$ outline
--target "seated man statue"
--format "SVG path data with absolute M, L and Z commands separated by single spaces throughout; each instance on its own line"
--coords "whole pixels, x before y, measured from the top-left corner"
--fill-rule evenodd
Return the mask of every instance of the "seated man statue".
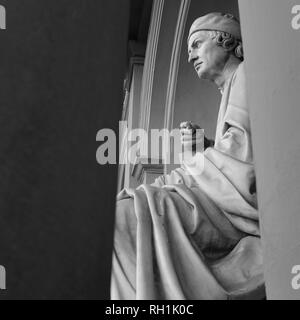
M 111 294 L 111 299 L 166 300 L 262 299 L 264 295 L 264 286 L 262 264 L 262 254 L 258 218 L 257 202 L 249 114 L 246 98 L 245 75 L 241 34 L 239 21 L 230 14 L 211 13 L 197 19 L 191 27 L 188 40 L 189 62 L 193 63 L 199 78 L 215 82 L 222 94 L 214 144 L 207 140 L 201 154 L 204 159 L 203 171 L 197 174 L 197 168 L 185 165 L 158 179 L 151 185 L 142 185 L 135 190 L 131 189 L 123 190 L 118 196 L 114 242 Z M 183 144 L 194 144 L 193 130 L 196 126 L 191 123 L 183 123 L 181 127 Z

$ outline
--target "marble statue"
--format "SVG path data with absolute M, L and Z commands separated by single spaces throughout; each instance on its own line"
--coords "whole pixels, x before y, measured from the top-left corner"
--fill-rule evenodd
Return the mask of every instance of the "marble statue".
M 249 114 L 246 98 L 244 60 L 241 34 L 239 21 L 230 14 L 210 13 L 196 20 L 191 27 L 188 42 L 189 62 L 193 64 L 199 78 L 214 82 L 221 91 L 222 97 L 214 142 L 205 139 L 205 148 L 202 154 L 204 158 L 204 171 L 199 174 L 187 165 L 173 171 L 168 175 L 161 176 L 151 185 L 142 185 L 136 189 L 126 189 L 119 194 L 117 203 L 111 288 L 111 296 L 113 300 L 125 299 L 150 300 L 154 299 L 167 300 L 186 300 L 262 299 L 264 295 L 264 286 L 260 235 Z M 195 143 L 193 131 L 197 126 L 189 121 L 181 124 L 182 143 L 187 146 L 191 146 Z

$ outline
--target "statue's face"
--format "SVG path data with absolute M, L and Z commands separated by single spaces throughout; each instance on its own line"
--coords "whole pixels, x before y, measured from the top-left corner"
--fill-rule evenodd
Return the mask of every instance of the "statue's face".
M 220 46 L 217 45 L 214 40 L 209 37 L 205 31 L 200 31 L 193 34 L 189 40 L 188 46 L 189 62 L 194 64 L 194 67 L 200 79 L 203 79 L 213 81 L 221 74 L 227 61 L 228 61 L 230 54 Z

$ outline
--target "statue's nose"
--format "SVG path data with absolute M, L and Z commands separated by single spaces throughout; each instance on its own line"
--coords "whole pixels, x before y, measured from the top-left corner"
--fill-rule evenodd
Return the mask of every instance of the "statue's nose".
M 196 57 L 194 52 L 192 50 L 189 52 L 188 61 L 189 63 L 194 62 L 197 57 Z

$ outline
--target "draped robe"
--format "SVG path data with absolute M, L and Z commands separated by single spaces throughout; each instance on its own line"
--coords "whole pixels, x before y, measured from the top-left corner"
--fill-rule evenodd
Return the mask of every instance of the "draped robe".
M 204 160 L 204 170 L 200 172 L 197 168 L 184 164 L 169 175 L 161 176 L 151 185 L 142 185 L 136 189 L 125 189 L 118 196 L 115 227 L 111 292 L 111 299 L 116 300 L 148 300 L 159 299 L 163 300 L 262 299 L 264 294 L 262 255 L 259 227 L 249 116 L 246 99 L 244 64 L 242 63 L 231 74 L 224 85 L 219 113 L 214 147 L 207 148 L 201 155 Z

